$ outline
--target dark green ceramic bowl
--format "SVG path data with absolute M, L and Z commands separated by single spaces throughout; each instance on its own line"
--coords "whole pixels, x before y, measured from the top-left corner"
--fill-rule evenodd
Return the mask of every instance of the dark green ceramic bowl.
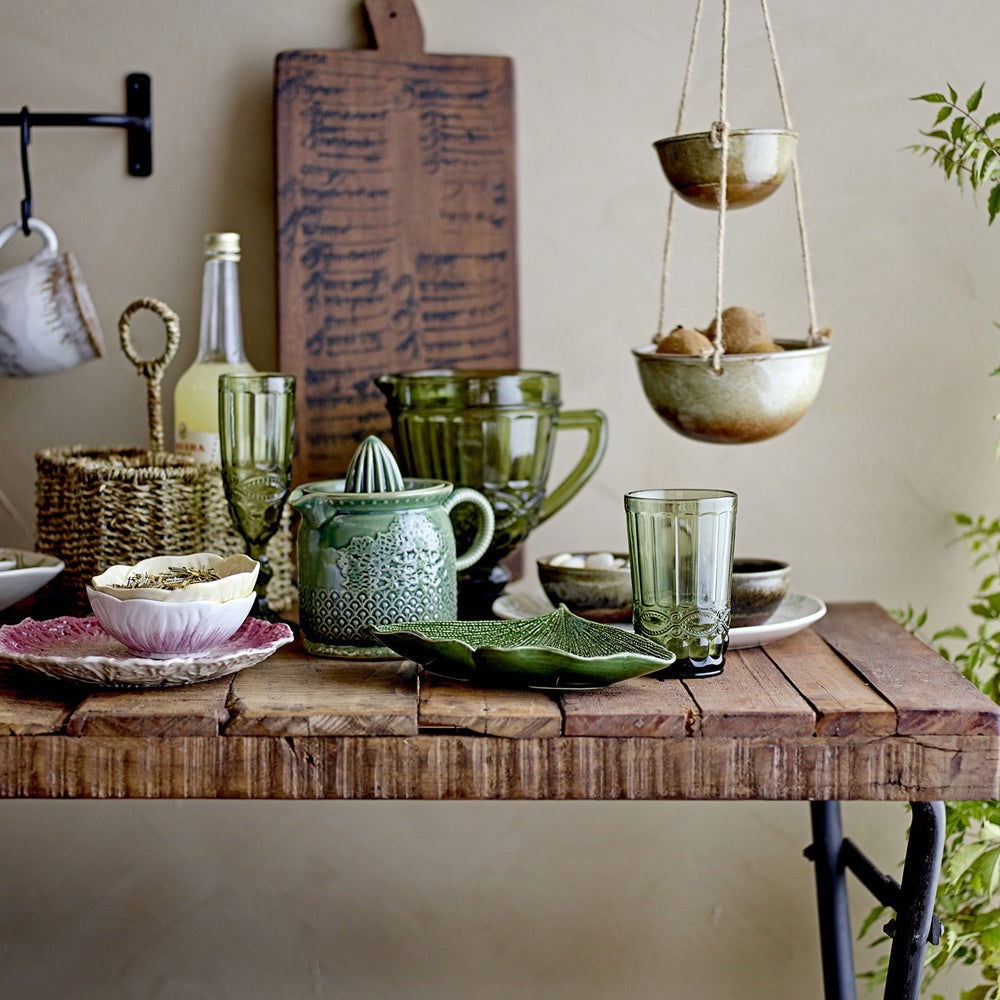
M 632 584 L 627 554 L 611 553 L 617 559 L 624 560 L 624 566 L 616 568 L 591 568 L 552 564 L 553 554 L 537 559 L 537 573 L 544 592 L 555 608 L 562 604 L 575 614 L 593 621 L 611 623 L 631 620 L 633 604 Z M 575 552 L 569 554 L 586 557 L 592 553 Z
M 774 559 L 736 557 L 733 561 L 731 596 L 731 627 L 736 628 L 763 624 L 774 614 L 788 590 L 789 563 Z

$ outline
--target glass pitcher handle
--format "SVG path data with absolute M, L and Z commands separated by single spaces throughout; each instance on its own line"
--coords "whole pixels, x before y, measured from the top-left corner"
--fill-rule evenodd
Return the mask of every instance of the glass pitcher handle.
M 456 571 L 460 572 L 469 568 L 481 559 L 486 552 L 493 539 L 495 520 L 493 509 L 486 497 L 477 491 L 467 487 L 459 487 L 454 490 L 444 502 L 444 508 L 447 514 L 460 503 L 472 503 L 479 511 L 479 528 L 473 540 L 464 553 L 456 556 Z
M 568 502 L 594 474 L 604 455 L 607 444 L 607 418 L 602 411 L 594 409 L 559 411 L 555 430 L 583 429 L 587 431 L 587 440 L 583 455 L 559 486 L 547 495 L 541 506 L 539 524 L 545 521 Z

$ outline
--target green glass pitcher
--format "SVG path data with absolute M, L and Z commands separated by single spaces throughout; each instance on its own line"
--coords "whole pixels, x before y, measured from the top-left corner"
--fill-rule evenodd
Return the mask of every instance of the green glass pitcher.
M 511 577 L 500 561 L 518 549 L 533 528 L 561 509 L 593 475 L 604 455 L 607 442 L 607 417 L 598 409 L 561 410 L 559 375 L 550 371 L 507 369 L 429 369 L 376 376 L 375 384 L 384 393 L 392 423 L 396 454 L 405 475 L 445 480 L 484 493 L 493 508 L 496 524 L 493 542 L 480 563 L 461 574 L 459 582 L 459 614 L 464 618 L 489 618 L 492 603 Z M 572 429 L 586 430 L 584 452 L 565 478 L 550 491 L 547 487 L 557 432 Z M 471 518 L 458 509 L 453 517 L 459 545 L 467 544 L 476 531 Z

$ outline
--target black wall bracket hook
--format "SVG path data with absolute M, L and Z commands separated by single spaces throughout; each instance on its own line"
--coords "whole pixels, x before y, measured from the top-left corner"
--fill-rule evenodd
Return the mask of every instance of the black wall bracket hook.
M 20 111 L 20 151 L 21 165 L 24 188 L 24 197 L 20 203 L 21 227 L 25 237 L 30 235 L 29 221 L 32 214 L 32 196 L 27 147 L 30 142 L 29 110 L 25 105 Z
M 19 127 L 21 132 L 22 170 L 24 174 L 30 215 L 30 187 L 27 169 L 27 145 L 30 140 L 30 128 L 38 126 L 103 127 L 125 128 L 127 132 L 127 167 L 129 175 L 141 177 L 150 176 L 152 172 L 152 132 L 151 77 L 142 73 L 131 73 L 126 78 L 126 114 L 82 113 L 34 113 L 23 107 L 20 112 L 0 113 L 0 127 Z

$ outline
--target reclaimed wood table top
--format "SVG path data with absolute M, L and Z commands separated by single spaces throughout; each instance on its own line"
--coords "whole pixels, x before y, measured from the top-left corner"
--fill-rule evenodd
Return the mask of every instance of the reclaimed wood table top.
M 873 603 L 834 604 L 815 626 L 766 647 L 729 651 L 722 676 L 688 681 L 636 678 L 602 690 L 559 694 L 477 688 L 433 678 L 408 661 L 329 660 L 306 655 L 295 642 L 249 670 L 213 681 L 169 690 L 104 690 L 52 681 L 0 662 L 0 797 L 368 799 L 785 799 L 948 800 L 996 798 L 1000 779 L 1000 708 Z

